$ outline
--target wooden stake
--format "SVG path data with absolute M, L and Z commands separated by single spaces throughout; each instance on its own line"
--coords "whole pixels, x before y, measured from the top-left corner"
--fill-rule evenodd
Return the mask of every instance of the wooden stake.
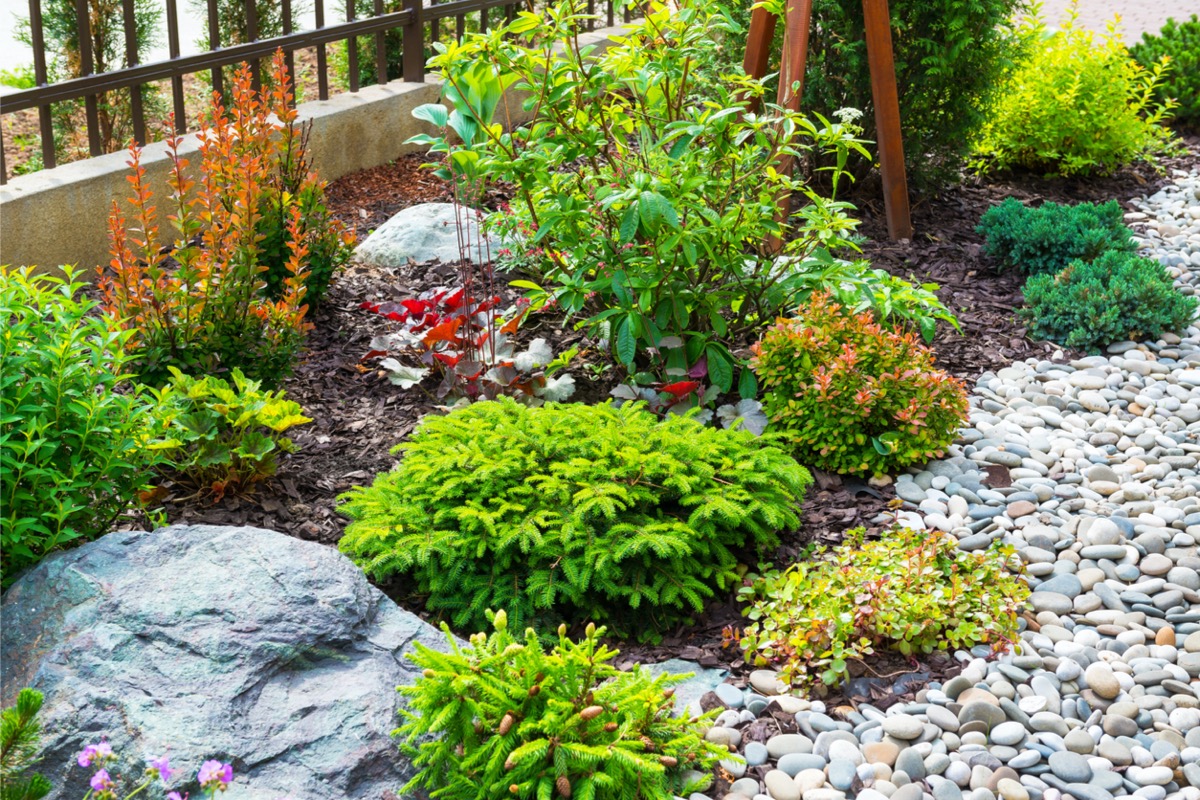
M 901 125 L 890 28 L 890 18 L 887 0 L 863 0 L 866 39 L 871 80 L 888 231 L 891 240 L 911 238 L 912 232 L 901 131 Z

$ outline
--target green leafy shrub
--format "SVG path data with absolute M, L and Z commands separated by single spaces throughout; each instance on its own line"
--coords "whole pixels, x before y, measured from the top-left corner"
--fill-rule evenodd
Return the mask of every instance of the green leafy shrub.
M 1024 0 L 891 0 L 889 7 L 907 176 L 911 186 L 928 190 L 957 180 L 973 134 L 980 128 L 989 108 L 1023 49 L 1008 21 L 1025 6 Z M 803 107 L 828 117 L 843 108 L 863 109 L 864 138 L 877 141 L 862 3 L 857 0 L 813 0 L 813 18 L 820 22 L 812 28 L 805 79 Z M 855 172 L 864 172 L 871 161 L 860 160 Z M 781 14 L 786 3 L 781 0 L 772 5 Z
M 238 368 L 231 373 L 233 384 L 212 376 L 190 377 L 171 367 L 171 383 L 154 393 L 156 422 L 163 427 L 162 439 L 153 446 L 163 453 L 167 466 L 203 490 L 217 494 L 244 489 L 276 474 L 278 452 L 290 453 L 295 451 L 294 443 L 280 435 L 292 427 L 310 422 L 297 403 L 284 399 L 283 392 L 261 391 L 259 382 L 246 379 Z
M 818 559 L 798 563 L 783 572 L 770 571 L 756 579 L 750 576 L 740 595 L 749 604 L 743 613 L 752 621 L 740 640 L 748 662 L 780 667 L 780 678 L 794 688 L 823 690 L 822 684 L 838 684 L 848 677 L 849 661 L 860 660 L 886 645 L 906 654 L 970 648 L 981 643 L 1004 644 L 1017 636 L 1017 618 L 1029 593 L 1028 586 L 1010 571 L 1018 566 L 1012 547 L 995 545 L 986 552 L 972 553 L 959 550 L 953 537 L 899 527 L 886 532 L 880 541 L 863 542 L 864 529 L 857 529 L 828 554 L 818 548 Z
M 1031 52 L 1005 85 L 978 136 L 974 166 L 985 171 L 1018 168 L 1063 175 L 1111 173 L 1123 165 L 1164 151 L 1171 142 L 1171 132 L 1163 124 L 1174 103 L 1155 101 L 1155 96 L 1168 65 L 1161 61 L 1146 69 L 1133 60 L 1116 34 L 1114 23 L 1098 43 L 1091 31 L 1078 26 L 1074 8 L 1061 28 L 1050 34 L 1035 15 L 1026 16 L 1020 35 L 1031 44 Z
M 1134 252 L 1136 248 L 1131 232 L 1123 221 L 1123 212 L 1116 200 L 1100 205 L 1086 203 L 1070 206 L 1049 202 L 1031 209 L 1014 198 L 1009 198 L 983 213 L 977 231 L 986 236 L 985 252 L 999 261 L 1005 268 L 1015 268 L 1028 275 L 1057 273 L 1074 260 L 1092 261 L 1108 251 Z
M 764 94 L 763 85 L 731 69 L 722 77 L 694 67 L 710 61 L 715 32 L 726 23 L 720 10 L 698 0 L 652 4 L 621 40 L 601 53 L 581 44 L 576 32 L 586 24 L 586 2 L 563 0 L 541 13 L 520 12 L 512 22 L 446 47 L 430 62 L 444 80 L 456 117 L 427 106 L 417 110 L 423 119 L 454 130 L 466 145 L 449 145 L 450 135 L 414 139 L 447 152 L 449 168 L 457 174 L 511 182 L 517 191 L 511 207 L 488 218 L 515 248 L 532 252 L 535 282 L 517 282 L 538 303 L 554 301 L 569 315 L 582 315 L 591 334 L 608 341 L 621 364 L 657 359 L 662 339 L 680 338 L 679 363 L 666 363 L 668 368 L 685 370 L 705 360 L 713 383 L 728 392 L 736 371 L 729 345 L 811 290 L 812 257 L 821 250 L 852 246 L 847 237 L 855 225 L 847 204 L 819 194 L 801 179 L 785 177 L 777 168 L 781 159 L 827 153 L 835 166 L 828 173 L 836 190 L 848 153 L 865 151 L 849 126 L 807 118 L 768 103 L 760 114 L 746 113 L 750 98 Z M 510 131 L 491 123 L 506 85 L 528 91 L 529 124 Z M 802 201 L 796 214 L 777 220 L 777 201 L 782 192 Z M 782 259 L 766 244 L 774 236 L 783 241 Z
M 1021 312 L 1031 323 L 1030 335 L 1080 349 L 1096 350 L 1113 342 L 1145 338 L 1156 339 L 1164 332 L 1184 329 L 1196 316 L 1197 298 L 1179 294 L 1165 267 L 1156 260 L 1125 252 L 1109 252 L 1092 262 L 1074 261 L 1057 275 L 1038 275 L 1030 278 L 1023 289 L 1028 307 Z
M 129 507 L 146 483 L 157 458 L 146 449 L 148 434 L 143 418 L 147 410 L 138 388 L 127 383 L 125 345 L 130 337 L 104 316 L 93 314 L 96 304 L 81 294 L 84 285 L 73 280 L 74 272 L 66 268 L 66 279 L 0 267 L 0 414 L 0 574 L 8 582 L 15 571 L 32 565 L 54 549 L 106 533 L 115 519 Z
M 49 781 L 39 774 L 29 772 L 39 759 L 38 753 L 40 745 L 40 724 L 37 717 L 43 703 L 43 695 L 35 690 L 24 688 L 19 692 L 15 706 L 4 709 L 0 718 L 0 800 L 39 800 L 47 795 L 53 788 Z
M 352 520 L 339 545 L 374 579 L 406 574 L 431 610 L 448 612 L 456 626 L 479 630 L 486 609 L 505 607 L 520 625 L 548 619 L 636 621 L 638 630 L 653 636 L 653 628 L 676 624 L 737 578 L 738 555 L 776 546 L 776 531 L 798 525 L 799 503 L 811 479 L 806 470 L 778 448 L 748 432 L 708 428 L 689 418 L 673 417 L 661 422 L 637 403 L 621 407 L 566 404 L 529 408 L 504 397 L 427 419 L 401 450 L 405 455 L 398 469 L 344 495 L 341 511 Z
M 501 797 L 527 799 L 556 797 L 607 800 L 630 797 L 663 800 L 701 790 L 711 781 L 711 771 L 718 759 L 731 757 L 726 747 L 705 742 L 703 720 L 673 716 L 674 685 L 681 677 L 653 676 L 643 667 L 621 672 L 609 663 L 619 653 L 599 643 L 606 630 L 589 623 L 582 641 L 570 641 L 561 625 L 556 646 L 548 653 L 531 627 L 520 640 L 508 630 L 505 611 L 494 614 L 494 633 L 473 635 L 468 646 L 461 649 L 447 628 L 449 652 L 436 651 L 418 642 L 411 658 L 425 671 L 414 686 L 399 687 L 411 704 L 400 712 L 405 723 L 393 734 L 404 738 L 400 749 L 421 770 L 402 790 L 428 789 L 433 800 L 490 800 Z M 703 774 L 689 779 L 688 770 Z
M 1170 67 L 1164 78 L 1155 89 L 1155 99 L 1165 106 L 1170 100 L 1178 104 L 1173 112 L 1175 121 L 1194 129 L 1200 125 L 1200 18 L 1194 13 L 1190 19 L 1179 23 L 1170 17 L 1158 34 L 1144 33 L 1141 41 L 1130 47 L 1131 56 L 1145 69 L 1151 70 L 1167 56 L 1170 60 Z
M 886 331 L 870 313 L 851 314 L 826 295 L 815 295 L 795 318 L 779 320 L 755 346 L 752 365 L 764 390 L 764 408 L 774 429 L 781 432 L 795 447 L 800 461 L 831 472 L 885 474 L 941 455 L 967 414 L 966 390 L 960 381 L 933 367 L 933 353 L 918 342 L 914 334 Z

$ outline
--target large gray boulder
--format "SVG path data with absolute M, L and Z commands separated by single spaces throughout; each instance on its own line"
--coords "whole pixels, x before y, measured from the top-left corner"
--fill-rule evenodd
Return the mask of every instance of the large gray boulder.
M 402 267 L 409 263 L 425 263 L 435 261 L 443 263 L 457 263 L 461 260 L 459 224 L 463 224 L 463 236 L 471 245 L 469 256 L 472 262 L 479 264 L 495 258 L 500 245 L 497 240 L 481 235 L 475 210 L 450 203 L 425 203 L 402 209 L 367 237 L 355 250 L 356 258 L 366 264 L 392 269 Z M 484 241 L 488 241 L 488 247 L 483 246 Z
M 388 733 L 397 726 L 398 686 L 414 682 L 415 670 L 406 655 L 416 641 L 444 649 L 445 636 L 371 587 L 359 569 L 334 549 L 261 529 L 177 525 L 152 532 L 113 533 L 77 549 L 51 557 L 17 581 L 3 599 L 0 638 L 0 695 L 9 707 L 23 685 L 45 692 L 42 772 L 56 786 L 52 798 L 80 798 L 86 793 L 89 771 L 73 763 L 81 748 L 105 736 L 122 757 L 119 774 L 137 778 L 149 757 L 169 754 L 173 767 L 185 770 L 172 788 L 187 789 L 203 759 L 232 761 L 236 775 L 231 797 L 253 800 L 379 799 L 398 789 L 414 771 L 400 756 Z

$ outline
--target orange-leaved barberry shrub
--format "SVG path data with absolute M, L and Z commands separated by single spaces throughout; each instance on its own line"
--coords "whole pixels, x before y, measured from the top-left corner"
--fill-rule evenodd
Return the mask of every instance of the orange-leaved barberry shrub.
M 920 344 L 915 334 L 893 332 L 880 325 L 870 312 L 855 314 L 819 292 L 792 318 L 779 320 L 754 347 L 752 366 L 764 391 L 764 408 L 773 429 L 788 435 L 801 462 L 830 472 L 883 475 L 942 454 L 967 416 L 967 397 L 963 383 L 935 367 L 932 351 Z
M 324 187 L 309 172 L 295 184 L 298 166 L 303 170 L 303 131 L 297 130 L 283 58 L 277 53 L 272 93 L 260 97 L 251 87 L 250 70 L 243 65 L 236 74 L 230 107 L 224 107 L 215 93 L 211 115 L 201 124 L 197 170 L 189 170 L 189 160 L 180 154 L 181 136 L 167 136 L 169 233 L 160 234 L 160 214 L 137 147 L 130 148 L 131 213 L 128 218 L 114 200 L 109 222 L 111 262 L 101 276 L 106 310 L 136 332 L 129 341 L 136 371 L 141 381 L 159 386 L 169 379 L 171 365 L 192 376 L 239 369 L 270 387 L 290 373 L 309 325 L 305 322 L 313 249 L 328 249 L 330 235 L 337 237 L 339 247 L 348 248 L 349 240 L 338 225 L 313 225 L 310 211 L 289 188 L 311 192 Z M 272 236 L 271 226 L 282 226 L 282 233 Z

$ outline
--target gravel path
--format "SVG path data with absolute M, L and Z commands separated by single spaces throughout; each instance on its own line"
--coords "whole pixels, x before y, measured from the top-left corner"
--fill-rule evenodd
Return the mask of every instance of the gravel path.
M 1144 32 L 1157 33 L 1169 17 L 1181 22 L 1193 14 L 1200 13 L 1200 3 L 1195 0 L 1096 0 L 1078 0 L 1079 20 L 1083 27 L 1098 33 L 1103 33 L 1116 14 L 1120 16 L 1119 32 L 1123 41 L 1128 45 L 1138 41 Z M 1072 0 L 1043 0 L 1040 17 L 1049 24 L 1057 26 L 1065 19 Z
M 955 654 L 965 666 L 959 677 L 921 689 L 913 703 L 830 714 L 822 703 L 774 694 L 774 673 L 756 671 L 747 690 L 724 684 L 716 693 L 727 707 L 707 737 L 736 746 L 749 764 L 725 763 L 735 780 L 724 800 L 1063 800 L 1200 800 L 1200 321 L 1179 335 L 1167 335 L 1155 343 L 1116 343 L 1101 357 L 1021 362 L 981 377 L 973 396 L 970 423 L 946 459 L 897 481 L 903 524 L 945 530 L 971 551 L 999 539 L 1015 546 L 1027 564 L 1033 616 L 1014 651 L 988 661 L 986 648 Z M 1200 293 L 1200 173 L 1176 173 L 1175 180 L 1128 215 L 1146 251 L 1168 265 L 1182 293 Z

